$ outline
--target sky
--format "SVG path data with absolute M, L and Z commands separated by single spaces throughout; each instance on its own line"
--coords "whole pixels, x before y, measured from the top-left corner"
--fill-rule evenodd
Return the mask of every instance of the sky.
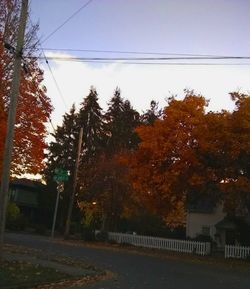
M 72 51 L 73 49 L 115 51 L 126 52 L 131 51 L 135 52 L 206 55 L 227 56 L 250 56 L 250 40 L 249 36 L 250 18 L 250 0 L 93 0 L 89 2 L 85 0 L 32 0 L 30 7 L 30 17 L 33 23 L 38 22 L 40 26 L 39 35 L 40 41 L 47 57 L 160 57 L 164 55 L 150 54 L 124 54 L 101 52 Z M 222 64 L 243 63 L 248 65 L 149 65 L 125 64 L 120 61 L 109 63 L 66 62 L 49 60 L 50 70 L 46 63 L 40 63 L 44 70 L 44 83 L 48 89 L 48 93 L 54 107 L 52 118 L 54 125 L 61 124 L 63 114 L 69 110 L 74 102 L 77 108 L 88 94 L 91 86 L 95 87 L 99 96 L 99 104 L 105 111 L 108 102 L 112 96 L 116 87 L 121 89 L 122 97 L 129 100 L 134 108 L 141 112 L 149 108 L 150 101 L 153 99 L 159 102 L 159 107 L 164 107 L 169 96 L 176 95 L 180 100 L 184 95 L 184 89 L 192 89 L 210 100 L 209 110 L 234 109 L 228 93 L 232 91 L 250 92 L 250 64 L 250 60 L 235 60 L 191 61 L 193 62 L 218 63 Z M 49 37 L 47 37 L 85 4 L 89 4 L 82 9 L 64 25 Z

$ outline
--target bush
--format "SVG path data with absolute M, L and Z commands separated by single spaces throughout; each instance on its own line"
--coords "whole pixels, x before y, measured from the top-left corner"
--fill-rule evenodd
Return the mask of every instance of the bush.
M 6 218 L 6 222 L 8 223 L 12 223 L 16 221 L 20 216 L 21 215 L 19 207 L 14 203 L 10 202 L 7 207 Z
M 211 237 L 212 236 L 202 235 L 203 234 L 199 235 L 194 239 L 195 241 L 206 242 L 211 242 L 212 244 L 213 240 Z
M 108 232 L 104 231 L 102 231 L 98 232 L 95 236 L 95 238 L 97 241 L 101 241 L 105 242 L 108 241 Z
M 82 231 L 81 235 L 83 240 L 88 241 L 94 241 L 95 239 L 95 231 L 92 229 L 88 227 L 84 227 L 82 230 Z
M 24 230 L 27 226 L 28 222 L 26 218 L 20 213 L 20 210 L 18 206 L 14 203 L 10 202 L 7 207 L 6 218 L 6 228 L 12 230 Z

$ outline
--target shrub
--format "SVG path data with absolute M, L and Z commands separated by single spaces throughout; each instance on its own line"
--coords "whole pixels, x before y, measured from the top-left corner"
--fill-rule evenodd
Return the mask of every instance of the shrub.
M 88 241 L 94 241 L 95 239 L 95 232 L 92 228 L 88 227 L 84 227 L 82 230 L 81 235 L 83 240 Z
M 8 223 L 12 223 L 16 221 L 21 214 L 20 211 L 19 207 L 15 204 L 15 203 L 12 202 L 8 203 L 6 215 L 6 222 Z
M 21 213 L 19 208 L 15 203 L 11 202 L 10 202 L 7 207 L 6 216 L 6 228 L 10 230 L 23 230 L 26 228 L 27 224 L 27 220 Z
M 108 241 L 108 232 L 104 231 L 102 231 L 98 232 L 95 236 L 95 238 L 97 241 L 101 241 L 105 242 Z
M 194 239 L 195 241 L 206 242 L 211 242 L 212 244 L 213 241 L 211 237 L 212 236 L 202 235 L 203 234 L 199 235 Z

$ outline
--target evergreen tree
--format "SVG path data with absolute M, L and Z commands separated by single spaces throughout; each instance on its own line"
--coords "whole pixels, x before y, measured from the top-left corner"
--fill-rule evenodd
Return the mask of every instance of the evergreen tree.
M 82 105 L 79 114 L 79 126 L 83 128 L 83 147 L 82 152 L 84 160 L 89 161 L 97 156 L 104 144 L 104 125 L 103 121 L 102 110 L 98 103 L 98 95 L 95 88 L 91 87 L 89 94 L 84 100 L 81 105 Z
M 56 169 L 59 168 L 63 169 L 69 172 L 69 180 L 64 183 L 64 190 L 62 194 L 62 200 L 60 201 L 59 212 L 59 217 L 60 227 L 63 228 L 66 216 L 70 193 L 72 192 L 72 188 L 74 175 L 75 164 L 79 134 L 79 130 L 77 126 L 77 115 L 74 104 L 69 113 L 66 113 L 63 117 L 63 122 L 62 126 L 58 126 L 56 130 L 52 135 L 55 140 L 51 142 L 48 149 L 47 160 L 47 164 L 46 168 L 44 172 L 47 184 L 50 191 L 56 193 L 56 183 L 53 179 Z
M 74 167 L 75 167 L 76 151 L 78 141 L 78 137 L 79 133 L 77 126 L 77 114 L 75 110 L 75 105 L 73 105 L 69 113 L 66 113 L 63 117 L 63 122 L 62 126 L 58 126 L 56 130 L 52 135 L 55 140 L 50 143 L 48 150 L 49 152 L 47 156 L 48 157 L 47 166 L 47 172 L 51 172 L 47 176 L 49 179 L 56 168 L 62 168 L 70 172 L 70 175 L 73 175 Z
M 150 103 L 150 107 L 146 112 L 142 114 L 141 118 L 141 122 L 146 125 L 153 125 L 155 121 L 156 120 L 160 118 L 162 114 L 162 110 L 158 108 L 158 103 L 156 101 L 152 100 Z
M 105 116 L 106 122 L 106 127 L 108 138 L 108 151 L 112 153 L 121 151 L 122 150 L 132 149 L 136 147 L 139 141 L 138 137 L 134 130 L 139 124 L 139 113 L 135 110 L 133 108 L 128 100 L 122 100 L 120 89 L 116 88 L 114 95 L 111 99 L 109 103 L 109 107 L 107 112 Z

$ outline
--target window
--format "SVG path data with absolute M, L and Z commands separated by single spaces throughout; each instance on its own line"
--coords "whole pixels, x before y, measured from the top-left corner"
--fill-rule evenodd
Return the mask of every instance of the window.
M 202 235 L 206 236 L 210 236 L 210 227 L 208 226 L 202 226 Z

